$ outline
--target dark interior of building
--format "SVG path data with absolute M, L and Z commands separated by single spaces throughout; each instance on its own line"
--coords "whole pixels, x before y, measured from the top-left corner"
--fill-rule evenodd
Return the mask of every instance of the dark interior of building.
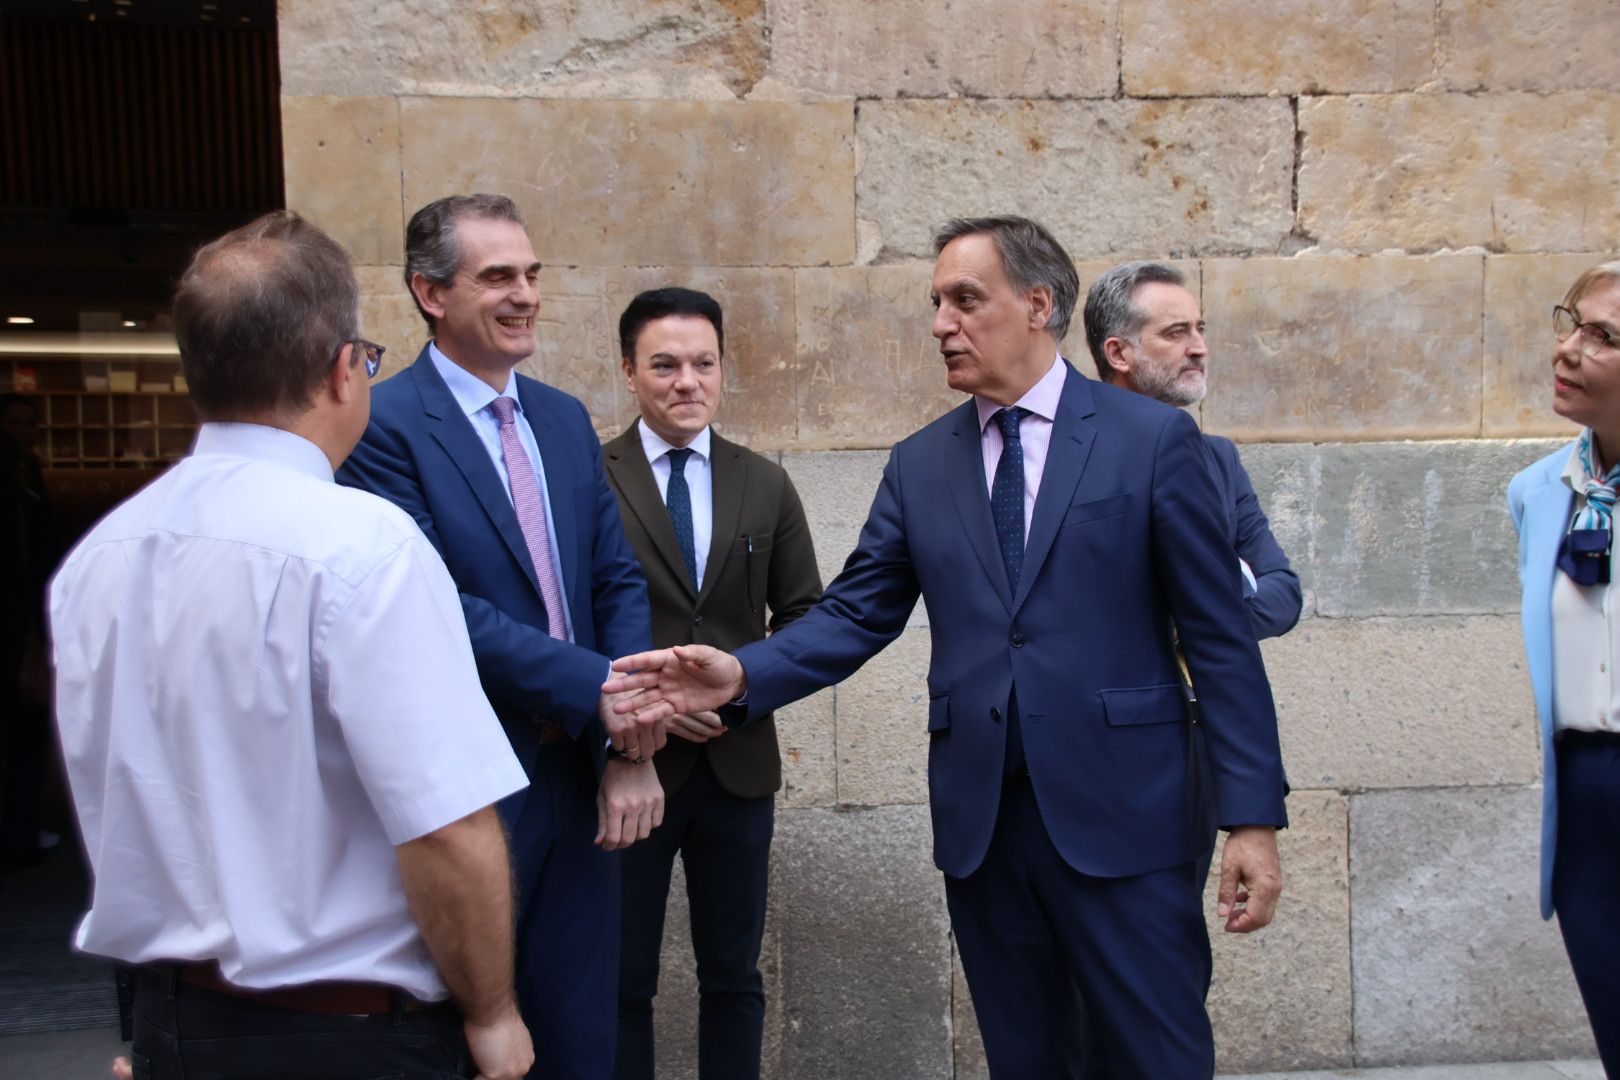
M 110 1025 L 118 1016 L 111 965 L 71 953 L 68 943 L 88 886 L 62 784 L 48 702 L 29 692 L 27 666 L 41 663 L 36 645 L 22 646 L 53 562 L 102 513 L 186 452 L 196 428 L 167 313 L 174 283 L 196 246 L 283 203 L 275 0 L 7 0 L 0 8 L 0 404 L 0 533 L 8 630 L 2 692 L 6 858 L 0 873 L 0 1035 Z

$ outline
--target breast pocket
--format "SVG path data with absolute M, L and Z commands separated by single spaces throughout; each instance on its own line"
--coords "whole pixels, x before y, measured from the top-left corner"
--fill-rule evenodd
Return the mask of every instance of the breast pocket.
M 769 567 L 773 543 L 773 532 L 746 535 L 736 539 L 731 548 L 729 557 L 745 574 L 747 598 L 751 612 L 758 612 L 766 602 L 769 577 Z
M 1123 515 L 1129 507 L 1130 497 L 1127 492 L 1077 504 L 1070 507 L 1064 518 L 1064 526 L 1105 520 Z

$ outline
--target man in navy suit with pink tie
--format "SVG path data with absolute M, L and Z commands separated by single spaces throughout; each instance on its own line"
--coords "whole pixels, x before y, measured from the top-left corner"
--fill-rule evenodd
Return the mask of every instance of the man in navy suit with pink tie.
M 615 496 L 606 483 L 599 441 L 583 406 L 571 396 L 512 370 L 533 353 L 539 263 L 515 204 L 501 195 L 469 195 L 439 199 L 413 214 L 406 236 L 406 283 L 434 336 L 411 367 L 378 386 L 373 394 L 370 425 L 337 479 L 387 497 L 410 513 L 440 552 L 459 590 L 482 685 L 531 780 L 527 791 L 502 802 L 518 891 L 516 980 L 519 1007 L 537 1045 L 533 1077 L 560 1080 L 607 1080 L 612 1076 L 616 1036 L 620 885 L 617 849 L 644 838 L 662 819 L 663 793 L 649 760 L 664 738 L 660 724 L 628 724 L 610 711 L 601 690 L 611 657 L 651 646 L 650 615 L 644 576 L 622 530 Z
M 1058 354 L 1079 293 L 1074 266 L 1050 232 L 1025 218 L 953 220 L 936 235 L 933 329 L 950 386 L 973 397 L 894 447 L 857 547 L 818 605 L 781 632 L 730 655 L 697 645 L 621 658 L 607 690 L 643 693 L 618 707 L 643 719 L 716 707 L 735 726 L 847 677 L 900 633 L 919 595 L 927 606 L 932 638 L 927 729 L 934 850 L 993 1077 L 1002 1080 L 1081 1076 L 1081 998 L 1109 1077 L 1182 1080 L 1213 1075 L 1213 1036 L 1203 1001 L 1211 957 L 1193 866 L 1199 847 L 1189 773 L 1190 722 L 1170 627 L 1178 626 L 1200 705 L 1223 829 L 1219 911 L 1229 931 L 1248 932 L 1269 922 L 1282 884 L 1274 832 L 1287 823 L 1274 706 L 1245 606 L 1222 494 L 1208 471 L 1197 425 L 1180 410 L 1083 377 Z

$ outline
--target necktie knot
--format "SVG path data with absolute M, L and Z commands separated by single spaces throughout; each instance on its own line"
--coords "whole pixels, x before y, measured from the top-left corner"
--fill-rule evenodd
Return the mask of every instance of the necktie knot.
M 516 402 L 512 398 L 502 395 L 496 397 L 491 403 L 491 407 L 499 423 L 503 427 L 514 424 Z
M 1020 425 L 1023 418 L 1030 414 L 1030 410 L 1014 406 L 1000 409 L 994 415 L 1004 442 L 1020 441 Z
M 684 474 L 684 466 L 689 458 L 696 452 L 689 448 L 678 448 L 669 450 L 668 456 L 673 474 L 679 476 Z

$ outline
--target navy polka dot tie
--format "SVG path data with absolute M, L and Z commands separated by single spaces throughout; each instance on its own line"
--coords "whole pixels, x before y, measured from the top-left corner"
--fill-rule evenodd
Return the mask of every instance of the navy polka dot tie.
M 1018 407 L 1008 407 L 993 414 L 1002 434 L 1003 449 L 994 474 L 991 492 L 992 515 L 1011 593 L 1017 593 L 1025 546 L 1025 484 L 1023 451 L 1019 426 L 1029 410 Z
M 671 470 L 666 492 L 666 505 L 689 577 L 695 589 L 700 587 L 697 577 L 695 553 L 693 515 L 689 488 L 684 475 L 684 464 L 695 452 L 689 448 L 671 449 L 668 454 Z

